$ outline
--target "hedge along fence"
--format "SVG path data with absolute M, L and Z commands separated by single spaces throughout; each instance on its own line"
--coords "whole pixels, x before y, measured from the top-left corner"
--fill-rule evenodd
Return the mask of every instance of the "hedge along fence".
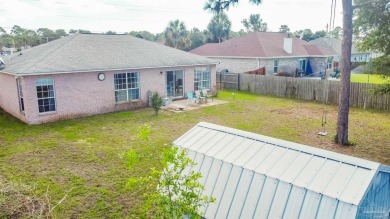
M 276 96 L 324 102 L 332 104 L 338 104 L 340 92 L 341 82 L 333 80 L 325 80 L 305 78 L 282 77 L 247 74 L 241 74 L 231 83 L 235 83 L 239 82 L 238 90 L 245 90 L 253 93 Z M 385 110 L 390 110 L 390 95 L 374 95 L 371 91 L 381 85 L 362 83 L 351 83 L 350 96 L 350 105 L 357 107 L 378 109 Z

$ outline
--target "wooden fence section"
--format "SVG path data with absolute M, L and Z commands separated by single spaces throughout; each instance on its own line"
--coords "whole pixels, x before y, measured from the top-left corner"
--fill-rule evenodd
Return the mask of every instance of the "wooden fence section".
M 318 101 L 333 104 L 338 104 L 339 100 L 341 82 L 339 81 L 304 78 L 279 77 L 273 76 L 268 76 L 245 74 L 241 74 L 235 78 L 230 83 L 233 84 L 238 81 L 239 85 L 233 89 L 249 91 L 253 93 L 284 97 Z M 390 95 L 373 95 L 371 91 L 375 88 L 380 85 L 364 83 L 351 83 L 350 105 L 357 107 L 378 109 L 385 110 L 390 110 Z M 224 80 L 228 80 L 231 78 L 225 77 Z M 225 88 L 229 87 L 229 82 Z M 220 81 L 223 82 L 226 86 L 226 82 Z
M 219 86 L 227 89 L 231 89 L 240 90 L 240 77 L 241 75 L 237 73 L 217 73 L 217 84 L 221 85 L 223 86 Z

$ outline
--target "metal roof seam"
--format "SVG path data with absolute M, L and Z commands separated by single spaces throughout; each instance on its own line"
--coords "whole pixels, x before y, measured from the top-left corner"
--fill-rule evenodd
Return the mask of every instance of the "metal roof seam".
M 275 196 L 278 190 L 279 185 L 280 181 L 281 180 L 277 179 L 277 184 L 275 189 L 274 190 L 273 196 L 271 200 L 271 203 L 268 210 L 266 218 L 269 218 L 269 215 L 272 208 L 272 204 L 273 206 Z
M 336 207 L 334 211 L 333 218 L 334 219 L 335 219 L 338 209 L 340 201 L 340 200 L 336 198 Z
M 237 182 L 234 193 L 233 192 L 233 197 L 234 197 L 235 197 L 237 190 L 238 186 L 240 183 L 243 171 L 245 170 L 241 167 L 241 170 L 238 182 Z M 233 198 L 232 199 L 229 205 L 228 209 L 229 209 L 227 214 L 226 217 L 228 218 L 231 208 L 234 198 Z
M 232 148 L 231 151 L 230 151 L 222 158 L 220 159 L 225 159 L 229 154 L 230 156 L 230 152 L 231 154 L 234 150 L 234 148 Z M 226 145 L 225 144 L 225 148 L 221 148 L 221 150 L 217 152 L 220 152 L 222 149 L 226 149 Z M 246 139 L 243 139 L 239 142 L 241 143 Z M 233 142 L 229 142 L 227 145 L 231 144 Z
M 245 197 L 244 201 L 240 210 L 239 218 L 241 218 L 242 213 L 243 209 L 243 206 L 245 206 L 246 201 L 248 197 L 249 191 L 252 185 L 253 180 L 255 175 L 255 172 L 253 171 L 251 171 L 252 173 L 251 181 L 248 187 Z
M 202 154 L 205 154 L 206 156 L 207 152 L 208 152 L 214 148 L 210 146 L 209 149 L 208 149 Z M 203 147 L 204 146 L 208 144 L 204 143 L 206 144 L 202 145 L 203 146 L 199 148 L 198 150 L 202 149 Z M 214 146 L 219 142 L 214 142 L 216 143 L 212 146 Z M 222 133 L 226 135 L 228 134 L 226 133 Z M 214 156 L 210 156 L 214 158 L 216 157 Z M 221 139 L 223 138 L 222 136 Z
M 205 141 L 203 144 L 202 143 L 198 149 L 199 150 L 206 145 L 207 145 L 208 141 Z M 217 135 L 219 133 L 217 132 L 215 133 L 213 133 L 215 134 L 211 136 L 210 139 L 211 139 Z
M 229 179 L 233 170 L 233 166 L 234 165 L 230 164 L 231 166 L 231 170 L 230 168 L 229 174 L 225 183 L 223 191 L 221 195 L 221 199 L 223 197 L 226 190 L 226 188 L 228 184 Z M 214 217 L 215 219 L 215 215 L 219 214 L 218 213 L 218 211 L 222 202 L 220 201 L 214 215 Z
M 282 213 L 281 218 L 284 218 L 284 216 L 287 206 L 287 202 L 288 204 L 291 194 L 291 193 L 293 186 L 291 183 L 288 183 L 290 187 L 289 192 L 289 193 L 286 200 L 284 204 L 283 212 Z
M 237 155 L 236 159 L 231 162 L 234 163 L 243 155 L 244 152 L 245 154 L 245 150 L 244 150 L 239 154 Z M 252 146 L 257 142 L 255 141 L 253 141 L 248 147 L 248 148 Z M 238 164 L 237 166 L 239 166 Z M 241 165 L 240 167 L 242 167 Z
M 262 157 L 265 157 L 262 159 L 261 160 L 259 163 L 257 163 L 256 167 L 253 168 L 254 171 L 257 172 L 256 170 L 266 159 L 276 148 L 275 146 L 269 153 L 268 151 L 268 154 Z M 261 173 L 259 174 L 263 174 L 263 175 L 265 174 Z
M 308 159 L 305 165 L 305 166 L 304 165 L 300 171 L 301 172 L 297 174 L 293 177 L 292 177 L 290 181 L 291 181 L 291 183 L 295 185 L 294 183 L 295 179 L 299 176 L 300 173 L 301 175 L 302 171 L 308 163 L 309 163 L 314 156 L 312 153 L 310 159 Z M 303 186 L 302 188 L 304 188 Z
M 325 193 L 324 192 L 327 188 L 330 183 L 336 174 L 339 170 L 341 166 L 343 163 L 344 162 L 339 161 L 339 165 L 336 170 L 333 174 L 330 180 L 328 180 L 327 184 L 326 184 L 322 190 L 323 191 L 318 192 L 321 194 Z M 334 198 L 336 197 L 331 197 L 333 198 Z M 332 196 L 328 196 L 330 197 Z
M 268 174 L 278 163 L 279 162 L 275 162 L 272 166 L 268 167 L 270 168 L 263 173 L 266 174 L 268 175 Z M 281 157 L 281 160 L 285 155 L 286 157 L 286 155 L 289 150 L 289 148 L 286 148 L 286 151 L 284 153 Z M 276 178 L 277 179 L 279 180 L 280 179 Z
M 194 128 L 190 130 L 182 136 L 186 136 L 186 134 L 191 133 L 190 131 L 194 130 L 197 132 L 195 134 L 199 133 L 202 129 L 198 129 L 198 128 L 196 125 Z M 189 141 L 191 138 L 189 138 L 181 144 L 181 147 L 187 148 L 189 148 L 185 146 L 185 143 Z M 178 140 L 177 140 L 173 143 L 178 142 Z M 192 137 L 194 135 L 193 133 Z
M 266 144 L 267 143 L 264 143 L 261 145 L 262 146 L 258 148 L 255 153 L 253 153 L 251 157 L 242 165 L 240 166 L 243 167 L 257 154 Z
M 182 138 L 183 138 L 193 131 L 194 130 L 195 130 L 199 127 L 195 126 L 193 127 L 182 135 L 177 139 L 173 142 L 173 144 L 177 144 L 177 142 L 180 142 Z
M 318 169 L 319 170 L 315 170 L 316 173 L 314 174 L 308 183 L 306 183 L 306 187 L 304 187 L 308 189 L 309 186 L 313 181 L 317 175 L 321 170 L 324 166 L 324 163 L 325 165 L 327 159 L 325 158 L 322 164 Z
M 223 165 L 223 160 L 219 168 L 217 176 L 216 181 L 217 182 L 219 176 Z M 214 194 L 215 187 L 215 183 L 214 186 L 211 192 L 210 197 L 212 197 L 213 192 Z M 206 209 L 205 208 L 205 213 L 206 213 L 210 204 L 211 203 L 208 203 Z
M 299 219 L 302 212 L 303 205 L 305 201 L 307 193 L 308 190 L 306 189 L 303 190 L 305 191 L 304 198 L 303 197 L 302 201 L 298 215 L 297 219 L 298 217 Z
M 264 182 L 263 182 L 261 190 L 257 198 L 256 205 L 254 206 L 256 206 L 254 210 L 252 215 L 252 219 L 254 219 L 255 214 L 257 210 L 257 207 L 259 203 L 261 196 L 263 192 L 263 190 L 265 186 L 266 181 L 268 178 L 265 174 Z
M 352 173 L 348 180 L 345 184 L 342 190 L 339 191 L 342 191 L 336 199 L 338 200 L 342 200 L 340 198 L 343 193 L 344 193 L 345 189 L 351 180 L 353 176 L 356 172 L 356 171 L 358 168 L 359 167 L 355 165 L 355 170 L 354 168 L 353 175 Z M 345 202 L 345 200 L 342 201 Z
M 317 206 L 315 217 L 316 218 L 318 218 L 318 214 L 321 204 L 323 198 L 323 194 L 320 194 L 320 200 Z

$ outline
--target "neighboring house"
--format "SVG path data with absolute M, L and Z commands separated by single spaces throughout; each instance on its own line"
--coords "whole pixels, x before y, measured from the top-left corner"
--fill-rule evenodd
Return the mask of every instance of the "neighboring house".
M 334 61 L 339 62 L 341 57 L 341 52 L 342 40 L 334 38 L 318 38 L 309 42 L 325 48 L 326 48 L 336 53 L 335 58 L 334 56 Z M 359 51 L 356 47 L 354 43 L 352 44 L 351 53 L 351 62 L 370 62 L 371 57 L 372 58 L 376 58 L 378 54 L 371 54 L 370 52 L 364 51 Z
M 173 96 L 173 98 L 184 98 L 187 91 L 205 88 L 212 89 L 216 82 L 216 65 L 213 60 L 127 35 L 75 34 L 26 50 L 22 53 L 3 57 L 4 65 L 0 72 L 0 107 L 12 115 L 29 124 L 33 124 L 129 109 L 146 105 L 148 101 L 148 91 L 156 91 L 162 96 Z
M 209 43 L 201 46 L 190 51 L 192 53 L 204 56 L 212 59 L 218 62 L 217 71 L 221 71 L 227 69 L 227 72 L 242 73 L 265 67 L 267 75 L 282 72 L 294 73 L 296 69 L 304 73 L 310 73 L 324 71 L 329 58 L 336 54 L 326 49 L 292 36 L 288 33 L 270 32 L 253 32 L 244 36 L 232 38 L 221 43 Z
M 390 212 L 390 167 L 374 162 L 321 149 L 217 125 L 201 122 L 176 140 L 173 144 L 181 149 L 187 149 L 187 154 L 197 164 L 191 171 L 200 172 L 202 176 L 199 182 L 205 186 L 204 195 L 215 198 L 215 203 L 211 203 L 201 209 L 204 218 L 334 218 L 341 219 L 360 218 L 389 218 Z
M 18 50 L 15 48 L 10 48 L 3 46 L 1 50 L 1 54 L 0 55 L 10 55 L 16 52 Z

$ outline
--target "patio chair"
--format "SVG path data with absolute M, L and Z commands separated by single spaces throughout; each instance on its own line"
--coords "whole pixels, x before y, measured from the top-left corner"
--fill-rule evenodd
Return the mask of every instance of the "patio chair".
M 206 101 L 207 103 L 207 99 L 211 97 L 213 102 L 213 96 L 211 92 L 211 90 L 207 89 L 202 89 L 202 94 L 206 99 Z
M 192 91 L 188 91 L 187 93 L 187 97 L 189 101 L 193 104 L 196 103 L 197 98 L 195 97 Z
M 204 95 L 203 97 L 201 90 L 195 90 L 195 93 L 196 97 L 199 101 L 199 103 L 202 103 L 205 99 L 207 102 L 207 99 Z

